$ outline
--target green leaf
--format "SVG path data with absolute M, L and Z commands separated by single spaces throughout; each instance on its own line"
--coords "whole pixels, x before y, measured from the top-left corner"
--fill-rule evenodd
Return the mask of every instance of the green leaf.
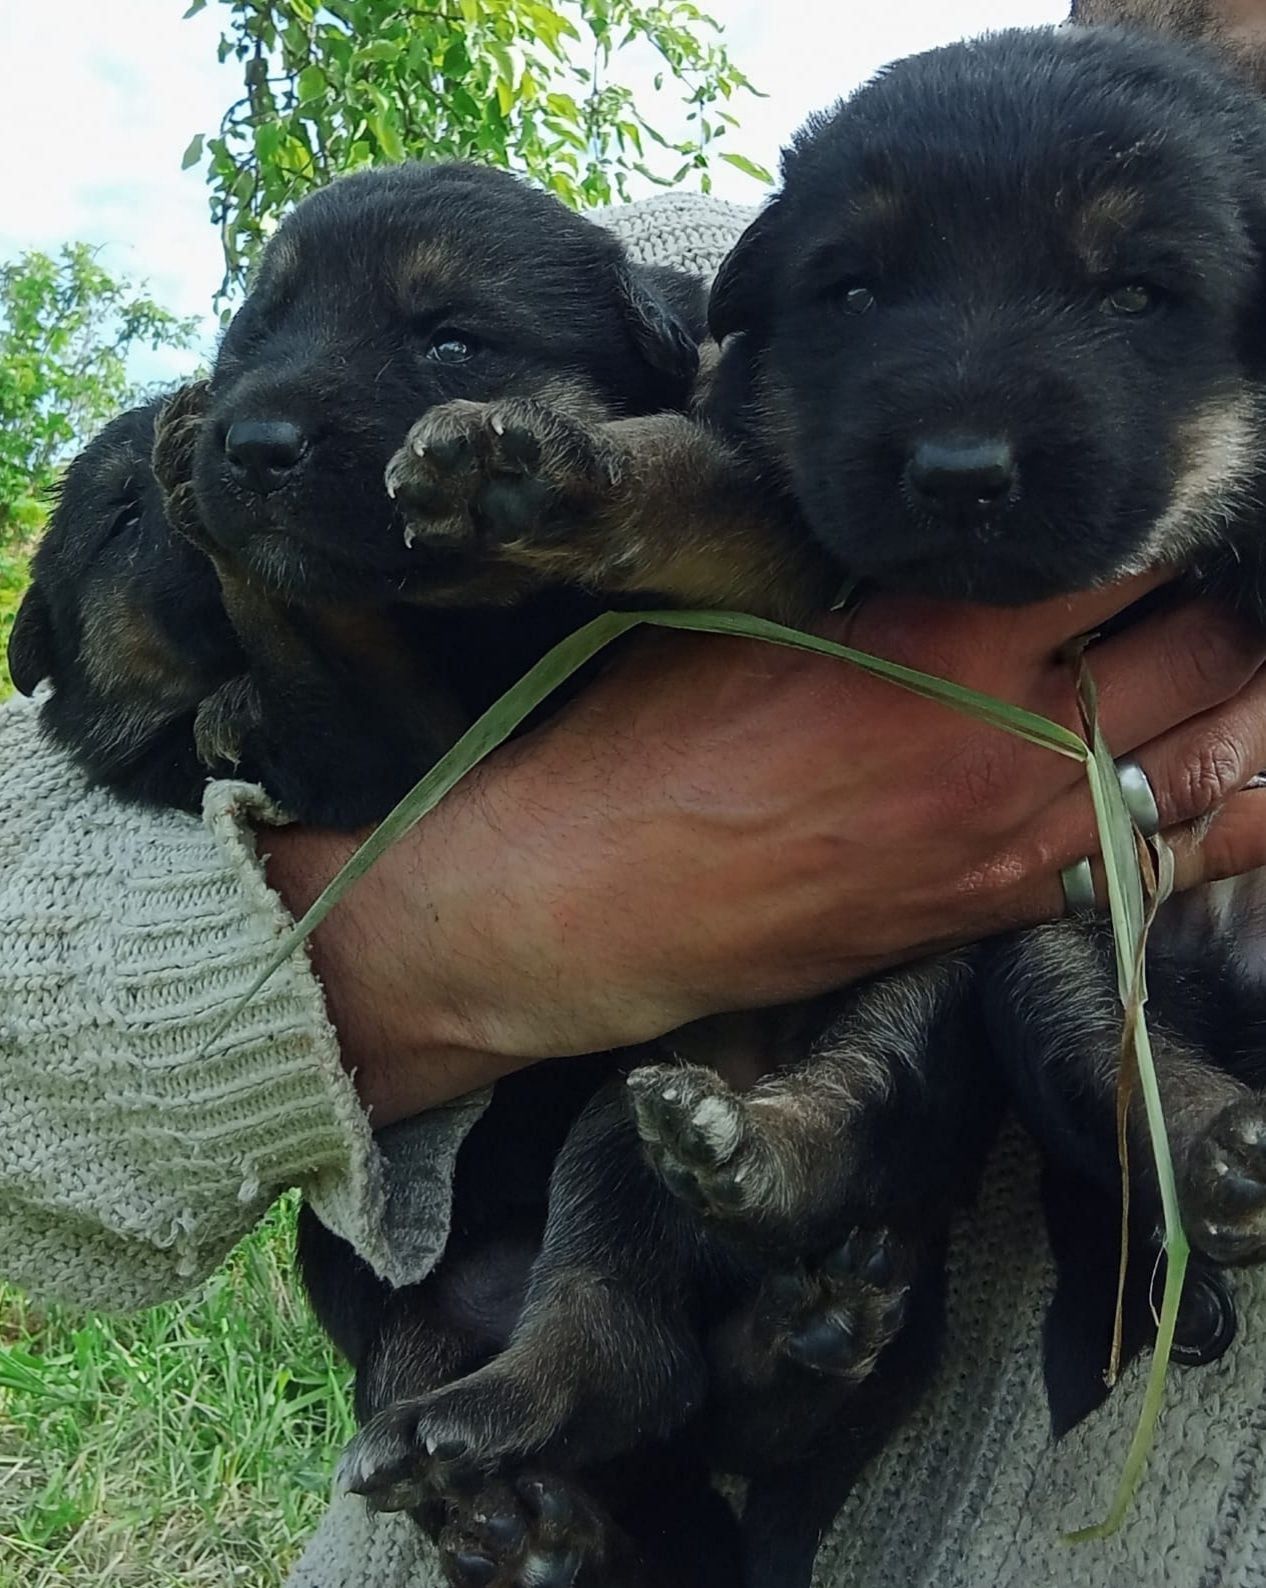
M 181 163 L 181 169 L 186 170 L 198 164 L 203 156 L 204 139 L 202 134 L 197 134 L 191 139 L 182 156 Z
M 320 66 L 314 64 L 306 67 L 298 74 L 296 85 L 299 101 L 305 103 L 320 99 L 325 95 L 327 88 L 327 76 Z
M 369 127 L 383 152 L 389 161 L 399 162 L 404 160 L 406 153 L 403 141 L 398 130 L 384 115 L 374 114 L 368 118 Z
M 404 50 L 403 41 L 392 39 L 380 39 L 363 46 L 357 51 L 359 60 L 374 62 L 391 62 L 397 60 Z
M 254 140 L 256 154 L 261 163 L 266 165 L 275 162 L 285 140 L 285 134 L 281 125 L 276 122 L 265 122 L 254 128 Z

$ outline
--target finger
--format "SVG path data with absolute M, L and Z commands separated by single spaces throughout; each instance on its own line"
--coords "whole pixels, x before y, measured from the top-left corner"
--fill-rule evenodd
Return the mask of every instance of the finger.
M 1215 882 L 1241 877 L 1266 867 L 1266 789 L 1254 788 L 1233 795 L 1211 823 L 1170 828 L 1163 834 L 1174 855 L 1173 889 L 1179 893 Z M 1056 920 L 1070 913 L 1062 879 L 1058 875 L 1033 890 L 1029 917 L 1033 922 Z M 1096 900 L 1101 910 L 1107 910 L 1107 887 L 1102 859 L 1096 854 L 1091 860 Z M 1259 890 L 1259 905 L 1266 905 L 1266 879 Z
M 1254 788 L 1237 794 L 1229 799 L 1203 835 L 1187 830 L 1174 834 L 1171 843 L 1174 852 L 1175 890 L 1182 891 L 1207 883 L 1242 875 L 1266 867 L 1266 789 Z
M 1163 829 L 1197 820 L 1215 811 L 1266 766 L 1266 670 L 1261 671 L 1231 699 L 1211 711 L 1194 716 L 1140 748 L 1136 754 L 1150 782 Z
M 1223 607 L 1203 600 L 1186 602 L 1146 619 L 1134 628 L 1094 646 L 1086 656 L 1098 690 L 1100 724 L 1114 755 L 1133 751 L 1183 722 L 1222 704 L 1240 691 L 1266 662 L 1266 637 L 1259 628 Z
M 1238 802 L 1258 800 L 1245 809 L 1256 812 L 1266 829 L 1266 790 L 1241 792 L 1266 764 L 1266 675 L 1263 671 L 1233 701 L 1181 725 L 1139 749 L 1137 755 L 1154 793 L 1162 831 L 1176 836 L 1190 885 L 1202 879 L 1202 867 L 1219 876 L 1235 874 L 1231 869 L 1243 853 L 1246 866 L 1258 865 L 1256 845 L 1266 846 L 1266 834 L 1259 837 Z M 1022 841 L 997 864 L 998 875 L 1012 875 L 1020 882 L 1021 912 L 1028 920 L 1051 920 L 1066 911 L 1059 871 L 1087 855 L 1098 857 L 1099 839 L 1088 787 L 1084 782 L 1053 802 L 1029 841 Z M 1189 825 L 1222 811 L 1203 842 L 1211 846 L 1203 859 Z M 1102 899 L 1101 869 L 1096 861 L 1099 895 Z M 1223 827 L 1228 811 L 1235 814 Z

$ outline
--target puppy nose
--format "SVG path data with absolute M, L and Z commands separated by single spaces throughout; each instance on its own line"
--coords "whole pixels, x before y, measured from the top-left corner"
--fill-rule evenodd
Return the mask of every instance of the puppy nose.
M 306 439 L 299 427 L 289 421 L 271 420 L 240 420 L 230 425 L 225 435 L 224 452 L 230 464 L 257 492 L 266 493 L 280 486 L 302 458 L 306 449 Z
M 907 462 L 906 475 L 910 488 L 920 506 L 936 516 L 953 521 L 969 521 L 983 518 L 991 511 L 1004 505 L 1015 489 L 1018 470 L 1010 444 L 1000 439 L 970 437 L 919 441 Z

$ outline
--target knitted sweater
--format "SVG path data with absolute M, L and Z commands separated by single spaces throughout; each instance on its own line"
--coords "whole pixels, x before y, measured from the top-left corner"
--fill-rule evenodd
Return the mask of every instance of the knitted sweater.
M 424 1276 L 445 1244 L 453 1158 L 479 1101 L 434 1112 L 374 1142 L 338 1056 L 318 985 L 300 954 L 217 1036 L 216 1030 L 289 923 L 263 879 L 256 850 L 276 816 L 259 789 L 228 782 L 209 786 L 203 823 L 178 814 L 139 810 L 84 788 L 72 766 L 42 741 L 30 702 L 0 707 L 0 1262 L 5 1276 L 39 1296 L 122 1310 L 168 1298 L 202 1279 L 283 1187 L 301 1185 L 324 1220 L 397 1284 Z M 1266 1354 L 1255 1325 L 1266 1290 L 1259 1274 L 1241 1280 L 1241 1338 L 1218 1365 L 1174 1374 L 1156 1453 L 1131 1520 L 1115 1541 L 1068 1550 L 1062 1531 L 1103 1514 L 1137 1414 L 1142 1372 L 1135 1366 L 1100 1412 L 1055 1447 L 1049 1439 L 1039 1373 L 1038 1330 L 1049 1278 L 1030 1151 L 1013 1136 L 998 1153 L 979 1206 L 961 1230 L 952 1255 L 950 1336 L 941 1376 L 919 1411 L 850 1497 L 819 1555 L 818 1588 L 1257 1588 L 1266 1582 Z M 289 1588 L 439 1588 L 439 1577 L 413 1526 L 398 1517 L 372 1517 L 352 1498 L 337 1500 L 295 1570 Z M 711 271 L 749 216 L 737 206 L 670 194 L 608 216 L 639 258 Z

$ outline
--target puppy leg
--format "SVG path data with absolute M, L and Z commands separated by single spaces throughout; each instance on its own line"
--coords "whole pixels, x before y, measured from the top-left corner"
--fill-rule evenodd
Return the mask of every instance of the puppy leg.
M 1010 1078 L 1017 1108 L 1029 1129 L 1055 1161 L 1115 1196 L 1121 1183 L 1117 1150 L 1116 1105 L 1122 1022 L 1110 936 L 1105 924 L 1065 922 L 1014 937 L 992 947 L 986 956 L 985 1003 L 1000 1060 Z M 1163 1013 L 1156 999 L 1149 1008 L 1149 1028 L 1186 1231 L 1194 1249 L 1219 1263 L 1258 1261 L 1266 1254 L 1266 1099 L 1215 1063 L 1196 1037 L 1185 1036 L 1177 1022 L 1183 998 L 1181 982 Z M 1142 1235 L 1156 1240 L 1164 1222 L 1141 1100 L 1136 1094 L 1130 1111 L 1131 1214 Z M 1157 985 L 1180 970 L 1149 960 L 1149 979 Z
M 670 1188 L 718 1227 L 758 1248 L 799 1251 L 811 1248 L 816 1235 L 830 1240 L 848 1219 L 886 1223 L 895 1212 L 943 1197 L 957 1170 L 968 1114 L 989 1112 L 972 1088 L 970 1061 L 975 1041 L 969 1018 L 970 957 L 964 954 L 942 957 L 875 980 L 844 998 L 803 1061 L 776 1071 L 745 1092 L 735 1091 L 712 1068 L 660 1065 L 637 1068 L 627 1080 L 647 1156 Z
M 534 399 L 508 399 L 488 404 L 461 402 L 440 406 L 420 420 L 388 467 L 387 481 L 418 550 L 464 548 L 484 567 L 512 571 L 533 585 L 570 582 L 608 593 L 653 592 L 683 605 L 731 606 L 784 618 L 827 606 L 840 581 L 772 493 L 761 489 L 715 432 L 679 414 L 602 422 Z
M 390 1408 L 371 1420 L 348 1448 L 342 1470 L 344 1485 L 372 1497 L 389 1495 L 393 1503 L 453 1489 L 463 1472 L 520 1471 L 529 1461 L 568 1471 L 592 1466 L 672 1433 L 699 1407 L 704 1373 L 696 1333 L 699 1233 L 642 1160 L 622 1086 L 601 1091 L 575 1125 L 555 1168 L 543 1249 L 532 1270 L 521 1320 L 503 1354 L 455 1384 Z

